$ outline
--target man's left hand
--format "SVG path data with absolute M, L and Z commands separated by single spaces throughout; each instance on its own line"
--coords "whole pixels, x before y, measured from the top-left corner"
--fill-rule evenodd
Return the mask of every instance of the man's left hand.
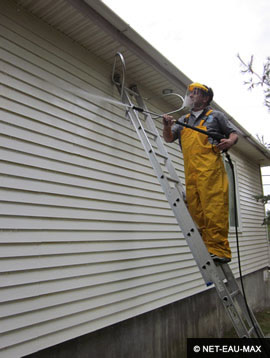
M 225 138 L 220 140 L 220 142 L 217 146 L 217 148 L 221 151 L 222 151 L 230 149 L 233 145 L 237 143 L 238 139 L 238 137 L 237 133 L 233 132 L 229 135 L 229 138 L 225 139 Z
M 228 150 L 234 143 L 234 141 L 230 139 L 221 139 L 219 144 L 217 144 L 217 148 L 221 151 Z

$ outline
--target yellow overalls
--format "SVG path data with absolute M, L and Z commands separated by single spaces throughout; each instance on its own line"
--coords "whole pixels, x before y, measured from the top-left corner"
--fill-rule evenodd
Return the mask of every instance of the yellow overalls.
M 228 181 L 222 158 L 216 147 L 209 143 L 208 136 L 188 128 L 183 128 L 181 132 L 181 142 L 184 161 L 186 184 L 186 198 L 189 211 L 193 219 L 196 223 L 209 252 L 220 257 L 232 258 L 228 240 L 228 217 L 229 213 L 228 198 Z M 203 125 L 208 116 L 213 110 L 209 110 L 204 116 L 197 127 L 203 130 L 207 130 L 207 127 Z M 190 117 L 187 114 L 186 118 Z

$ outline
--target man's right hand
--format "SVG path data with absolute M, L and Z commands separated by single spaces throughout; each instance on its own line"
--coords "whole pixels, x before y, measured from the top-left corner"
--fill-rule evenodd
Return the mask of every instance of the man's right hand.
M 174 123 L 175 121 L 173 117 L 169 115 L 165 115 L 167 114 L 163 115 L 163 125 L 167 127 L 171 127 Z
M 174 136 L 172 132 L 171 128 L 175 121 L 173 117 L 165 114 L 164 116 L 163 114 L 163 126 L 164 124 L 163 131 L 163 135 L 165 142 L 173 142 L 174 140 Z

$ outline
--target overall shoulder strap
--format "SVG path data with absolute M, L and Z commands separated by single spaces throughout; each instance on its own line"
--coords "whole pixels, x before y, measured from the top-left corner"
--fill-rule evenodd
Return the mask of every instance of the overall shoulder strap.
M 205 124 L 203 123 L 207 120 L 208 116 L 214 111 L 211 109 L 209 110 L 204 114 L 202 119 L 200 123 L 200 125 Z
M 184 121 L 184 123 L 187 123 L 188 121 L 189 116 L 190 118 L 191 113 L 189 113 L 185 116 Z

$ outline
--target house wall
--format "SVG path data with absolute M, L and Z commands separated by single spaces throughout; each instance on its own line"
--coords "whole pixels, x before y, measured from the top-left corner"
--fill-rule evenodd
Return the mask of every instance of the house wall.
M 214 290 L 213 289 L 192 296 L 122 322 L 44 350 L 26 357 L 29 358 L 93 358 L 166 358 L 186 358 L 187 338 L 215 338 L 230 337 L 233 332 L 232 324 Z M 264 270 L 259 270 L 245 277 L 243 281 L 249 306 L 257 311 L 270 306 L 269 294 L 270 290 L 270 280 L 264 281 Z
M 111 67 L 82 48 L 68 38 L 9 1 L 0 3 L 1 66 L 3 89 L 0 123 L 1 147 L 1 198 L 0 267 L 1 277 L 0 300 L 1 330 L 0 347 L 1 357 L 19 357 L 119 322 L 180 300 L 205 290 L 204 284 L 190 252 L 133 129 L 125 117 L 124 108 L 99 100 L 97 96 L 108 96 L 118 98 L 116 89 L 110 84 Z M 244 212 L 242 237 L 244 256 L 244 274 L 266 267 L 268 258 L 264 254 L 266 243 L 260 223 L 263 213 L 262 206 L 250 200 L 244 182 L 250 180 L 250 190 L 260 189 L 258 166 L 254 162 L 245 167 L 246 159 L 237 157 L 243 187 L 240 194 L 241 208 Z M 183 180 L 182 158 L 176 143 L 168 149 Z M 254 206 L 258 220 L 245 228 Z M 255 245 L 250 230 L 259 237 Z M 253 245 L 257 256 L 253 259 Z M 112 56 L 118 49 L 112 49 Z
M 237 200 L 239 219 L 238 237 L 240 250 L 241 264 L 243 274 L 247 274 L 259 268 L 261 260 L 265 266 L 269 261 L 269 244 L 267 237 L 266 227 L 262 225 L 264 214 L 264 210 L 263 205 L 255 200 L 255 195 L 262 195 L 262 185 L 259 164 L 253 162 L 247 157 L 236 149 L 232 152 L 231 156 L 234 166 L 236 181 Z M 232 251 L 233 258 L 231 266 L 237 276 L 238 257 L 236 237 L 235 232 L 235 228 L 230 228 L 230 244 Z

